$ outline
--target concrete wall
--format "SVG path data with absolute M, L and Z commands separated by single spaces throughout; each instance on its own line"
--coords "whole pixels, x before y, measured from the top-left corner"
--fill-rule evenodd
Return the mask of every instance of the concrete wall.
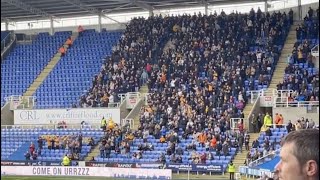
M 140 112 L 141 107 L 144 105 L 145 101 L 144 102 L 143 98 L 140 98 L 140 99 L 134 107 L 127 116 L 126 119 L 134 119 Z
M 306 16 L 310 6 L 311 7 L 315 10 L 314 11 L 319 7 L 319 3 L 310 3 L 312 4 L 302 5 L 301 8 L 302 14 L 302 18 L 303 19 L 299 19 L 298 7 L 295 7 L 287 8 L 279 10 L 273 10 L 268 12 L 275 12 L 273 11 L 278 12 L 278 11 L 282 12 L 286 12 L 287 16 L 291 8 L 293 10 L 294 14 L 294 20 L 303 20 L 304 17 Z
M 1 125 L 13 125 L 14 123 L 14 118 L 13 111 L 10 110 L 10 103 L 6 103 L 1 109 Z
M 125 118 L 126 118 L 126 117 L 130 112 L 131 111 L 126 108 L 126 100 L 125 100 L 121 103 L 120 108 L 120 118 L 121 120 Z
M 45 28 L 43 29 L 39 29 L 21 30 L 17 30 L 14 32 L 19 33 L 32 34 L 36 34 L 40 32 L 50 32 L 50 28 Z M 103 24 L 102 23 L 101 28 L 105 28 L 108 30 L 115 30 L 120 29 L 124 29 L 127 27 L 123 24 Z M 307 13 L 309 7 L 311 7 L 315 10 L 318 6 L 319 8 L 319 3 L 310 3 L 312 4 L 303 5 L 302 8 L 302 20 Z M 77 30 L 77 26 L 71 26 L 69 27 L 58 27 L 54 28 L 54 31 L 75 31 Z M 298 7 L 293 7 L 291 8 L 294 12 L 294 20 L 300 20 L 298 14 Z M 97 29 L 99 28 L 98 25 L 85 25 L 84 28 L 87 29 Z M 287 9 L 275 10 L 276 12 L 280 11 L 281 12 L 286 12 L 288 15 L 290 8 L 286 8 Z M 274 11 L 270 11 L 268 12 L 272 12 Z
M 319 68 L 319 57 L 314 57 L 313 61 L 315 65 L 316 68 Z
M 275 114 L 278 113 L 283 115 L 285 124 L 288 123 L 289 120 L 291 120 L 291 122 L 295 122 L 298 118 L 305 117 L 303 118 L 313 119 L 316 124 L 319 124 L 319 107 L 312 107 L 314 108 L 312 112 L 313 113 L 307 112 L 307 107 L 275 107 L 277 108 L 273 108 L 273 118 L 275 118 Z
M 252 113 L 253 115 L 254 113 L 256 118 L 258 113 L 259 115 L 260 109 L 260 96 L 259 98 L 255 103 L 252 109 L 250 114 L 245 123 L 245 127 L 249 127 L 249 132 L 253 132 L 253 128 L 251 123 L 250 122 Z
M 41 32 L 50 32 L 50 28 L 46 28 L 42 29 L 38 29 L 22 30 L 16 30 L 15 33 L 23 33 L 28 35 L 33 34 L 37 34 Z M 125 29 L 126 27 L 125 25 L 121 24 L 103 24 L 102 23 L 101 28 L 105 28 L 105 29 L 110 31 L 114 30 Z M 72 26 L 68 27 L 58 27 L 54 28 L 54 32 L 63 31 L 77 31 L 77 27 L 79 26 Z M 84 29 L 94 29 L 98 30 L 98 25 L 86 25 L 85 24 Z

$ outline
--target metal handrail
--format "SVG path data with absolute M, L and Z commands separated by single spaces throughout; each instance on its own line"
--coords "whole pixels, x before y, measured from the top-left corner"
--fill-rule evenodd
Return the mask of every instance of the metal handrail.
M 310 51 L 312 56 L 319 57 L 319 44 L 317 45 L 310 50 L 312 51 Z
M 16 35 L 12 32 L 11 31 L 1 43 L 1 58 L 3 58 L 3 57 L 8 50 L 9 48 L 7 47 L 10 47 L 16 40 Z M 8 37 L 12 39 L 8 42 L 7 43 L 7 39 Z M 2 42 L 4 43 L 2 48 Z
M 289 103 L 288 98 L 281 98 L 280 101 L 282 102 L 277 102 L 276 100 L 275 107 L 319 107 L 319 101 L 296 101 L 290 102 Z M 285 101 L 282 100 L 284 99 Z
M 258 159 L 251 162 L 250 162 L 248 166 L 250 167 L 258 165 L 261 161 L 262 160 L 266 158 L 271 156 L 272 159 L 276 154 L 280 152 L 281 148 L 279 149 L 277 149 L 260 158 L 258 158 Z
M 51 123 L 53 124 L 45 124 L 29 125 L 25 124 L 15 125 L 1 125 L 1 130 L 8 129 L 58 129 L 59 125 L 57 124 Z M 100 124 L 90 124 L 85 126 L 80 124 L 66 124 L 66 127 L 68 127 L 63 129 L 94 129 L 99 130 L 101 129 Z
M 312 48 L 311 47 L 311 52 L 314 51 L 318 51 L 319 53 L 319 44 L 317 44 L 317 45 Z M 318 48 L 317 49 L 317 50 L 314 49 Z

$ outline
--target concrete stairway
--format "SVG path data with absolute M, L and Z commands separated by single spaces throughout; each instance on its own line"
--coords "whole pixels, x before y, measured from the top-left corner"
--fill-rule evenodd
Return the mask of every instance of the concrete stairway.
M 61 58 L 61 53 L 57 52 L 51 60 L 38 76 L 33 82 L 23 95 L 24 96 L 31 96 L 35 93 L 38 88 L 43 82 L 59 61 Z M 72 40 L 76 39 L 78 35 L 77 33 L 73 33 L 71 37 L 72 39 Z M 68 45 L 64 44 L 65 50 L 66 48 L 66 54 L 68 50 Z
M 149 92 L 148 86 L 146 85 L 144 85 L 140 87 L 139 92 L 140 94 L 141 92 L 141 99 L 144 101 L 145 97 L 145 94 Z M 137 130 L 138 128 L 139 123 L 140 125 L 140 120 L 139 118 L 140 114 L 140 110 L 138 114 L 137 112 L 137 115 L 133 118 L 134 120 L 134 128 L 132 129 Z M 143 104 L 142 103 L 141 107 L 145 106 L 145 102 L 142 102 Z
M 250 101 L 249 99 L 248 104 L 247 103 L 244 109 L 243 108 L 244 118 L 247 119 L 249 117 L 249 113 L 250 113 L 253 107 L 253 105 Z M 249 121 L 250 120 L 245 120 L 244 123 L 245 128 L 248 129 L 249 129 L 249 123 L 250 125 Z
M 248 150 L 247 152 L 243 146 L 243 150 L 241 154 L 240 150 L 235 157 L 233 161 L 234 164 L 236 168 L 236 172 L 240 172 L 237 170 L 239 170 L 239 166 L 244 166 L 244 164 Z M 253 140 L 258 139 L 258 138 L 260 135 L 260 133 L 252 133 L 251 132 L 250 137 L 249 149 L 251 149 L 251 144 Z
M 295 30 L 297 26 L 300 22 L 295 22 L 291 27 L 288 35 L 281 53 L 281 55 L 277 64 L 270 84 L 268 88 L 268 91 L 273 89 L 277 89 L 277 85 L 278 83 L 283 81 L 284 74 L 285 68 L 286 68 L 288 64 L 287 59 L 288 55 L 291 55 L 292 53 L 293 48 L 294 44 L 296 41 L 296 30 Z
M 91 151 L 87 156 L 86 158 L 85 156 L 85 161 L 90 161 L 92 157 L 98 157 L 96 156 L 100 155 L 99 146 L 101 142 L 100 140 L 98 143 L 97 141 L 97 145 L 95 145 Z

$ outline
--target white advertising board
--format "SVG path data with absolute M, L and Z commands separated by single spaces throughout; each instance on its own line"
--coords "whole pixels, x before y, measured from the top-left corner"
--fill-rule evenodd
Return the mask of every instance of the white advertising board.
M 104 117 L 108 120 L 111 117 L 115 123 L 120 123 L 120 109 L 118 108 L 106 109 L 108 108 L 77 108 L 73 109 L 42 109 L 20 110 L 14 110 L 14 124 L 48 124 L 57 123 L 64 120 L 68 124 L 75 124 L 79 123 L 79 124 L 83 121 L 90 123 L 100 123 L 102 118 Z
M 74 167 L 52 166 L 1 166 L 1 175 L 11 175 L 34 176 L 71 176 L 94 177 L 103 177 L 126 178 L 130 178 L 159 179 L 172 179 L 172 173 L 171 169 L 151 169 L 129 168 L 123 168 L 101 167 Z
M 274 103 L 274 97 L 272 96 L 262 96 L 260 99 L 260 106 L 263 107 L 273 107 Z

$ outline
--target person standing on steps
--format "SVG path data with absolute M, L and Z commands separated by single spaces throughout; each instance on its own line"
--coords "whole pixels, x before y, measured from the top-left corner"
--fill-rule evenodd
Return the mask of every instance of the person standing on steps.
M 63 57 L 65 55 L 66 51 L 67 50 L 63 47 L 65 46 L 61 46 L 59 49 L 60 54 L 61 52 L 61 57 Z
M 227 167 L 228 167 L 228 171 L 230 176 L 229 177 L 230 180 L 236 180 L 234 178 L 235 170 L 235 166 L 231 160 L 230 162 Z
M 248 152 L 249 150 L 250 135 L 249 134 L 246 134 L 244 139 L 245 143 L 245 148 Z

